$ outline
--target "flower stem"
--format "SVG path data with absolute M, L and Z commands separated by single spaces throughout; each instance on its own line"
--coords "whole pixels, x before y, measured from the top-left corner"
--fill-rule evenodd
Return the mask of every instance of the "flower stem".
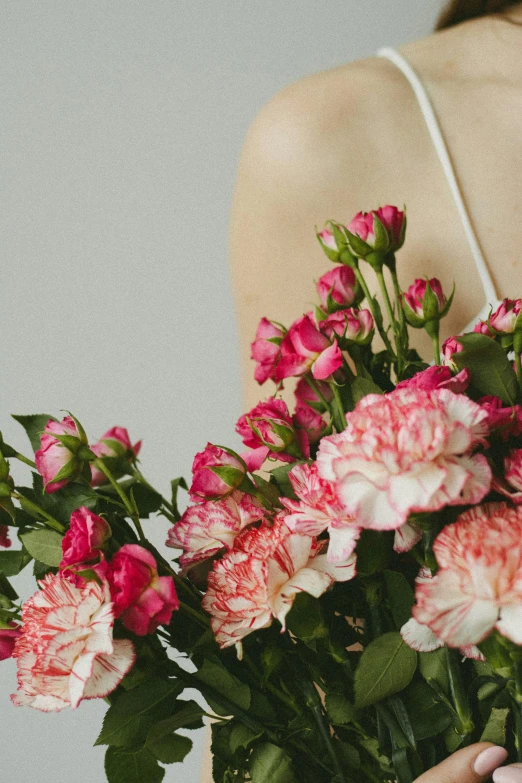
M 354 273 L 359 284 L 364 293 L 367 303 L 384 344 L 391 357 L 395 358 L 395 353 L 387 334 L 380 323 L 381 319 L 375 309 L 374 301 L 363 276 L 358 267 L 354 267 Z
M 26 457 L 17 451 L 14 455 L 15 458 L 27 465 L 33 468 L 37 468 L 35 462 Z
M 141 472 L 134 465 L 132 468 L 132 474 L 138 481 L 149 489 L 153 492 L 161 497 L 163 505 L 169 511 L 172 516 L 175 510 L 172 504 L 163 497 L 145 478 Z M 172 517 L 173 521 L 176 521 L 175 517 Z
M 130 516 L 134 523 L 140 540 L 142 541 L 146 540 L 139 517 L 132 505 L 129 499 L 115 478 L 110 470 L 100 458 L 96 458 L 93 463 L 95 467 L 101 471 L 106 477 L 120 498 L 128 515 Z
M 520 352 L 515 352 L 515 362 L 516 374 L 519 386 L 522 391 L 522 371 L 521 356 Z
M 403 355 L 401 340 L 401 328 L 396 319 L 385 281 L 382 269 L 376 271 L 376 275 L 383 298 L 385 307 L 393 332 L 396 350 L 397 364 L 397 376 L 400 381 L 402 375 Z
M 17 492 L 12 493 L 12 497 L 18 500 L 23 508 L 33 512 L 35 514 L 42 517 L 46 525 L 58 532 L 63 533 L 65 532 L 66 527 L 62 524 L 40 506 Z
M 434 364 L 439 366 L 440 362 L 440 348 L 439 333 L 431 335 L 431 337 L 434 355 Z
M 336 428 L 338 432 L 342 432 L 346 427 L 346 422 L 343 403 L 341 397 L 339 389 L 335 382 L 331 382 L 330 386 L 333 392 L 336 405 L 334 409 L 334 423 Z
M 474 728 L 471 712 L 465 693 L 460 673 L 460 669 L 455 657 L 455 652 L 446 646 L 446 661 L 453 704 L 460 721 L 460 725 L 458 728 L 458 734 L 465 736 L 470 735 Z

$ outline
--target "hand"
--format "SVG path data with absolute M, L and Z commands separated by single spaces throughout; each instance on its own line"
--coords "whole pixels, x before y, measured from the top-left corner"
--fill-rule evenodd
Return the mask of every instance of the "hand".
M 507 752 L 501 747 L 487 743 L 477 743 L 456 752 L 440 764 L 417 778 L 415 783 L 486 783 L 493 773 L 493 783 L 522 783 L 522 764 L 516 764 L 508 766 L 501 766 L 507 758 Z

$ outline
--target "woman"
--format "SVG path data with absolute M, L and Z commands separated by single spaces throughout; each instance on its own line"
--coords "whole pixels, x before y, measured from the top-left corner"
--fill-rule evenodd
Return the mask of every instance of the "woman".
M 249 133 L 242 156 L 232 220 L 231 259 L 239 319 L 246 410 L 263 396 L 253 378 L 249 347 L 262 315 L 290 324 L 314 296 L 313 281 L 325 271 L 325 260 L 316 243 L 314 228 L 330 218 L 348 222 L 359 209 L 368 210 L 382 204 L 407 204 L 409 223 L 407 243 L 400 255 L 399 270 L 404 286 L 423 275 L 437 276 L 449 290 L 454 279 L 457 287 L 456 303 L 444 324 L 447 334 L 456 334 L 478 315 L 486 301 L 522 291 L 519 214 L 522 207 L 522 143 L 522 3 L 497 0 L 454 0 L 441 18 L 435 34 L 401 47 L 398 54 L 369 58 L 309 77 L 283 91 L 262 110 Z M 487 780 L 507 756 L 500 748 L 482 743 L 464 749 L 418 779 L 417 783 L 476 783 Z M 416 77 L 404 78 L 410 64 L 430 96 L 450 153 L 445 175 L 412 86 Z M 522 768 L 512 766 L 499 769 L 493 779 L 499 783 L 522 782 Z M 452 167 L 463 196 L 451 192 Z M 428 118 L 435 142 L 434 118 Z

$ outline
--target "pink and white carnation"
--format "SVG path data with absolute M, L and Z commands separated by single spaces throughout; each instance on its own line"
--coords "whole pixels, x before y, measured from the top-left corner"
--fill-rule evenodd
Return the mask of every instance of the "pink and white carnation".
M 355 302 L 357 294 L 357 285 L 354 270 L 347 266 L 338 266 L 321 276 L 317 283 L 317 290 L 321 304 L 327 311 L 341 307 L 349 307 Z
M 311 313 L 307 313 L 291 325 L 281 344 L 281 357 L 276 368 L 275 377 L 277 381 L 290 377 L 302 376 L 309 371 L 315 379 L 324 380 L 328 378 L 343 365 L 343 358 L 340 349 L 335 340 L 331 342 L 317 327 Z
M 285 522 L 291 530 L 310 536 L 317 536 L 327 529 L 329 535 L 329 544 L 327 554 L 328 562 L 337 563 L 346 560 L 353 552 L 362 530 L 353 517 L 347 513 L 335 494 L 333 486 L 319 477 L 316 463 L 310 464 L 298 464 L 288 474 L 292 487 L 299 500 L 282 497 L 281 502 L 290 513 L 286 515 Z
M 113 638 L 114 611 L 107 585 L 92 581 L 79 588 L 65 578 L 48 574 L 40 584 L 41 589 L 22 606 L 22 634 L 15 642 L 13 656 L 17 661 L 18 691 L 10 697 L 16 706 L 30 706 L 45 712 L 59 711 L 66 707 L 76 708 L 83 699 L 103 698 L 113 691 L 131 668 L 136 657 L 131 640 Z
M 493 480 L 493 489 L 503 495 L 507 497 L 515 504 L 522 504 L 522 449 L 512 449 L 504 459 L 504 473 L 502 477 L 495 476 Z
M 84 465 L 69 448 L 62 443 L 55 435 L 72 437 L 78 441 L 78 448 L 81 444 L 80 434 L 76 425 L 71 416 L 66 416 L 61 422 L 57 422 L 52 419 L 49 420 L 41 437 L 41 448 L 35 452 L 36 469 L 43 477 L 45 491 L 49 493 L 57 491 L 79 476 Z
M 511 508 L 505 503 L 488 503 L 481 506 L 469 509 L 459 516 L 456 522 L 445 527 L 435 540 L 433 550 L 440 568 L 433 578 L 418 584 L 416 591 L 416 604 L 413 609 L 413 616 L 421 624 L 429 627 L 436 637 L 453 647 L 478 644 L 495 629 L 517 645 L 522 644 L 522 507 Z
M 488 431 L 485 422 L 487 415 L 480 406 L 467 398 L 444 389 L 436 389 L 430 392 L 407 388 L 396 390 L 386 395 L 371 394 L 363 398 L 352 412 L 346 415 L 347 426 L 343 432 L 321 439 L 317 460 L 319 476 L 333 484 L 340 502 L 361 526 L 380 530 L 397 529 L 405 523 L 412 512 L 435 511 L 445 506 L 479 503 L 491 487 L 491 470 L 484 455 L 472 453 L 475 448 L 483 443 Z
M 100 458 L 109 458 L 111 462 L 111 469 L 113 473 L 117 475 L 125 472 L 129 465 L 133 463 L 140 452 L 142 441 L 139 441 L 132 445 L 129 434 L 126 428 L 116 426 L 110 429 L 100 438 L 98 442 L 91 446 L 91 449 L 96 456 Z M 104 473 L 91 463 L 91 487 L 99 486 L 109 482 Z
M 214 563 L 214 570 L 208 576 L 208 588 L 202 603 L 203 608 L 211 615 L 211 626 L 219 645 L 223 648 L 236 644 L 253 631 L 269 626 L 274 618 L 278 619 L 284 630 L 286 617 L 297 594 L 304 591 L 316 597 L 320 596 L 336 581 L 347 581 L 355 576 L 355 559 L 353 555 L 345 562 L 337 564 L 328 563 L 326 556 L 320 554 L 321 546 L 314 537 L 292 532 L 286 524 L 283 513 L 277 517 L 273 527 L 266 525 L 246 530 L 237 539 L 233 550 Z
M 195 455 L 192 467 L 193 478 L 189 492 L 191 499 L 195 502 L 202 500 L 215 500 L 225 497 L 234 491 L 241 483 L 246 473 L 246 466 L 243 460 L 232 450 L 207 443 L 205 449 Z
M 408 388 L 412 389 L 430 391 L 436 389 L 445 388 L 457 394 L 464 393 L 469 384 L 471 377 L 469 370 L 465 368 L 455 375 L 452 375 L 451 370 L 446 366 L 433 365 L 417 373 L 411 378 L 402 381 L 397 384 L 396 389 Z
M 224 549 L 228 550 L 232 549 L 237 536 L 246 527 L 265 518 L 265 511 L 258 502 L 249 495 L 236 490 L 225 499 L 214 502 L 208 501 L 187 508 L 178 522 L 169 529 L 166 546 L 184 550 L 180 558 L 180 564 L 185 571 L 200 562 L 209 559 Z
M 110 562 L 107 574 L 116 617 L 120 617 L 124 626 L 137 635 L 142 636 L 153 633 L 160 625 L 169 623 L 173 612 L 180 607 L 172 576 L 158 576 L 156 560 L 150 552 L 139 545 L 125 544 L 116 553 Z
M 254 375 L 255 379 L 259 384 L 263 384 L 266 380 L 270 379 L 275 380 L 276 368 L 281 355 L 281 343 L 285 333 L 283 329 L 263 316 L 258 326 L 255 339 L 251 345 L 251 357 L 257 364 Z
M 413 617 L 401 627 L 400 632 L 405 642 L 411 647 L 419 652 L 430 652 L 444 646 L 444 641 L 436 636 L 434 632 L 427 625 L 423 625 Z M 464 657 L 476 660 L 484 661 L 485 657 L 475 645 L 467 645 L 459 647 L 459 651 Z M 422 567 L 416 579 L 416 586 L 429 583 L 433 577 L 431 572 L 428 568 Z

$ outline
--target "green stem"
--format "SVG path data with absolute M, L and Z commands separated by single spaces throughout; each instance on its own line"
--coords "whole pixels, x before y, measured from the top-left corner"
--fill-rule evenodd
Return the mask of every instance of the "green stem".
M 168 501 L 148 482 L 140 471 L 134 466 L 132 468 L 132 474 L 138 481 L 149 489 L 153 492 L 161 497 L 163 504 L 170 513 L 174 514 L 175 510 L 173 505 Z M 174 517 L 172 518 L 176 521 Z
M 346 427 L 346 421 L 345 417 L 344 408 L 338 386 L 333 381 L 330 385 L 331 389 L 332 388 L 336 405 L 334 409 L 334 420 L 335 426 L 338 432 L 342 432 Z
M 13 498 L 17 499 L 22 507 L 42 517 L 45 524 L 60 533 L 64 533 L 67 528 L 37 504 L 31 501 L 19 493 L 15 492 L 11 494 Z
M 96 468 L 102 471 L 120 498 L 128 515 L 130 516 L 134 523 L 141 541 L 146 540 L 140 520 L 129 499 L 114 477 L 110 470 L 100 458 L 96 458 L 93 463 Z
M 434 355 L 434 364 L 439 365 L 441 360 L 440 353 L 440 347 L 439 334 L 437 333 L 431 336 L 432 343 Z
M 325 725 L 325 724 L 322 712 L 317 705 L 313 709 L 314 718 L 318 727 L 330 757 L 332 761 L 335 772 L 340 783 L 345 783 L 346 780 L 338 757 L 335 752 L 331 739 L 331 736 Z
M 515 352 L 515 362 L 516 374 L 519 386 L 522 392 L 522 372 L 521 355 L 519 352 Z
M 408 331 L 406 321 L 402 304 L 401 291 L 395 266 L 390 267 L 390 270 L 393 284 L 394 292 L 397 304 L 397 309 L 401 331 L 406 335 L 405 343 L 407 344 Z
M 403 355 L 401 341 L 400 339 L 401 329 L 396 319 L 385 281 L 382 269 L 376 271 L 377 279 L 380 287 L 389 321 L 392 327 L 396 349 L 397 365 L 397 376 L 400 381 L 402 374 Z
M 303 713 L 301 709 L 296 702 L 267 680 L 267 681 L 262 684 L 277 698 L 298 715 L 301 716 Z M 245 652 L 243 655 L 243 661 L 254 675 L 258 681 L 262 679 L 262 678 L 250 657 Z
M 395 359 L 395 353 L 387 334 L 380 324 L 380 320 L 379 316 L 376 312 L 371 294 L 364 278 L 358 267 L 354 267 L 354 271 L 357 280 L 363 291 L 369 308 L 371 312 L 376 326 L 388 352 Z
M 35 462 L 26 457 L 20 453 L 16 452 L 14 455 L 15 458 L 27 465 L 33 468 L 37 468 Z
M 461 724 L 458 730 L 459 734 L 465 736 L 470 735 L 474 728 L 471 712 L 464 689 L 461 677 L 460 668 L 455 658 L 455 652 L 446 646 L 446 661 L 452 699 L 457 714 Z

